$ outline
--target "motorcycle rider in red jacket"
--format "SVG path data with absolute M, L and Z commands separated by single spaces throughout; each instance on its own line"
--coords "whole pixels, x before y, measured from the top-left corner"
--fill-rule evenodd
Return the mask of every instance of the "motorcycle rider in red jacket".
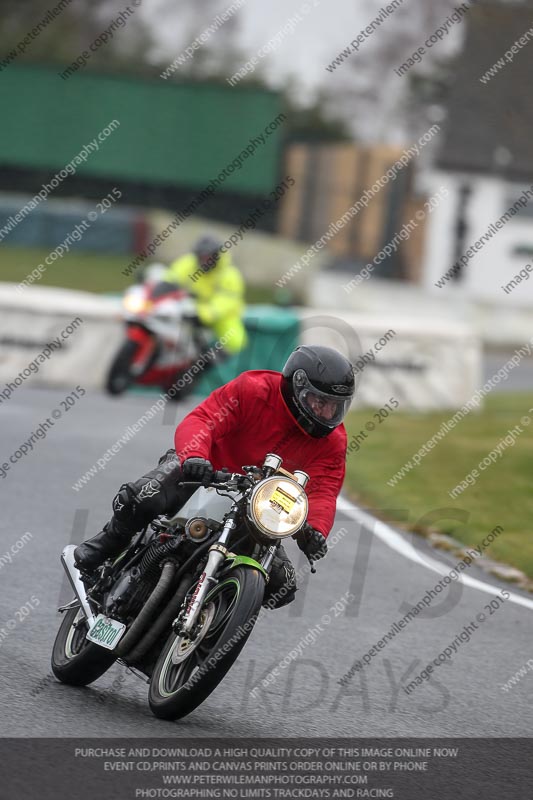
M 113 501 L 113 517 L 99 534 L 75 548 L 75 562 L 82 572 L 90 573 L 107 559 L 116 556 L 127 547 L 132 536 L 158 515 L 174 513 L 195 490 L 178 485 L 180 481 L 201 481 L 207 485 L 214 471 L 226 467 L 238 473 L 244 464 L 261 464 L 267 451 L 282 456 L 284 467 L 290 470 L 301 469 L 311 475 L 306 490 L 309 500 L 309 513 L 306 525 L 294 538 L 311 562 L 327 554 L 326 539 L 333 525 L 337 497 L 344 481 L 347 438 L 342 422 L 353 398 L 355 387 L 353 368 L 350 362 L 334 349 L 320 346 L 300 346 L 290 355 L 281 373 L 265 370 L 248 371 L 216 390 L 183 419 L 175 431 L 175 446 L 160 459 L 158 466 L 136 481 L 122 486 Z M 293 601 L 296 589 L 295 570 L 282 545 L 273 563 L 264 604 L 279 607 Z

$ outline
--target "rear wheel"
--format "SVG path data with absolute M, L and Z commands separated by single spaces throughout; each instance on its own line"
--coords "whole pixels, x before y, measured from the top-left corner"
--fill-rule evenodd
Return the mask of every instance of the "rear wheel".
M 221 681 L 233 664 L 251 633 L 263 601 L 265 582 L 263 575 L 257 569 L 238 567 L 222 579 L 207 596 L 202 609 L 198 628 L 193 639 L 171 633 L 160 655 L 151 678 L 149 697 L 150 708 L 157 718 L 171 720 L 181 718 L 199 706 Z
M 104 674 L 115 661 L 116 657 L 112 652 L 90 642 L 85 638 L 88 630 L 88 625 L 84 613 L 79 607 L 67 610 L 64 616 L 54 643 L 51 662 L 53 673 L 61 682 L 72 685 L 81 686 L 91 683 Z
M 180 370 L 176 375 L 173 382 L 164 387 L 164 390 L 171 393 L 168 396 L 171 401 L 178 402 L 182 401 L 189 397 L 193 392 L 197 381 L 191 378 L 188 370 Z M 188 375 L 189 381 L 183 381 L 184 375 Z

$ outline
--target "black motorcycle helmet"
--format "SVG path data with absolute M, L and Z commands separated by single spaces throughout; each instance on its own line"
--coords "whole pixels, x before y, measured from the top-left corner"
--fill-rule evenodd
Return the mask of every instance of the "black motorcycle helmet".
M 214 268 L 218 262 L 220 251 L 222 244 L 215 236 L 208 234 L 199 238 L 193 249 L 194 254 L 197 256 L 200 267 L 204 273 L 208 272 Z
M 355 392 L 355 381 L 353 367 L 350 361 L 334 349 L 317 345 L 307 346 L 303 345 L 297 348 L 289 357 L 282 371 L 281 389 L 282 395 L 291 413 L 300 427 L 315 438 L 322 438 L 331 433 L 343 420 L 349 408 Z

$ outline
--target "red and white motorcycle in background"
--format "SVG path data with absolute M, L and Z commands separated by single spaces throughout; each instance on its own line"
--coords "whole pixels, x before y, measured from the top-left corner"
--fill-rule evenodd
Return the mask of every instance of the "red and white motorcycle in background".
M 187 371 L 207 346 L 210 333 L 195 323 L 195 305 L 193 300 L 185 291 L 174 284 L 162 281 L 161 277 L 166 268 L 162 265 L 153 265 L 146 270 L 144 282 L 129 287 L 124 294 L 122 317 L 126 326 L 126 338 L 113 359 L 106 381 L 106 390 L 113 395 L 119 395 L 133 384 L 156 386 L 168 391 Z M 186 383 L 174 395 L 174 399 L 181 399 L 191 391 L 194 383 L 191 375 L 191 381 Z

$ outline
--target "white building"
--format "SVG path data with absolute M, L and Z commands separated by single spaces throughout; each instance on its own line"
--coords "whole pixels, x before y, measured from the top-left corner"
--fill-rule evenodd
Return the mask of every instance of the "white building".
M 432 195 L 444 186 L 450 192 L 430 216 L 427 232 L 423 284 L 432 293 L 510 310 L 533 308 L 533 106 L 530 95 L 533 72 L 533 40 L 524 35 L 533 28 L 532 5 L 485 4 L 470 10 L 466 40 L 455 71 L 455 81 L 450 91 L 447 119 L 440 153 L 434 170 L 425 176 L 424 189 Z M 462 268 L 453 270 L 461 258 Z M 487 73 L 502 58 L 497 68 Z

